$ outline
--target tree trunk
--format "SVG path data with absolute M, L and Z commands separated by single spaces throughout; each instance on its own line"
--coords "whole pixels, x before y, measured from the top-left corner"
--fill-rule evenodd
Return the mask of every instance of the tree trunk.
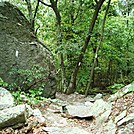
M 27 4 L 27 7 L 29 15 L 29 23 L 30 21 L 32 31 L 34 31 L 33 22 L 32 24 L 33 20 L 33 15 L 32 10 L 31 1 L 29 0 L 25 0 Z
M 59 11 L 58 8 L 57 4 L 58 0 L 54 1 L 55 0 L 50 0 L 51 4 L 51 8 L 52 8 L 55 14 L 57 23 L 56 22 L 57 28 L 57 44 L 58 46 L 62 45 L 62 38 L 61 23 L 61 16 Z M 61 82 L 61 87 L 60 85 L 61 89 L 60 90 L 65 92 L 66 88 L 67 88 L 66 81 L 65 69 L 63 68 L 65 68 L 64 65 L 64 57 L 63 53 L 59 52 L 58 54 L 58 58 L 60 70 Z
M 29 23 L 30 21 L 32 31 L 35 33 L 35 19 L 38 9 L 40 0 L 37 0 L 37 3 L 36 8 L 33 16 L 31 1 L 32 0 L 25 0 L 27 4 L 27 6 L 29 17 Z
M 110 83 L 111 85 L 111 80 L 109 76 L 111 75 L 112 62 L 111 58 L 108 63 L 108 66 L 106 74 L 106 79 L 108 80 L 106 80 L 109 86 Z
M 103 19 L 102 26 L 101 36 L 100 37 L 100 41 L 97 47 L 94 59 L 94 61 L 92 65 L 90 76 L 88 84 L 85 92 L 85 96 L 87 96 L 90 88 L 91 88 L 91 84 L 93 79 L 94 74 L 94 70 L 98 56 L 98 53 L 102 42 L 104 33 L 104 29 L 106 18 L 109 8 L 111 0 L 109 0 L 108 3 L 106 11 Z
M 89 28 L 88 34 L 85 40 L 85 42 L 81 51 L 81 53 L 78 58 L 78 60 L 72 75 L 71 78 L 68 89 L 67 90 L 67 94 L 73 93 L 75 91 L 76 87 L 76 80 L 79 69 L 81 65 L 81 63 L 83 59 L 85 53 L 90 40 L 91 36 L 95 23 L 97 19 L 98 14 L 102 5 L 105 0 L 100 0 L 97 4 L 93 17 Z

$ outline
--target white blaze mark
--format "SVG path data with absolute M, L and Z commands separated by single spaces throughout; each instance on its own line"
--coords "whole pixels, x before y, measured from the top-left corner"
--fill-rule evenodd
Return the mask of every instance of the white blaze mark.
M 19 53 L 17 49 L 16 52 L 15 56 L 18 57 L 18 53 Z
M 79 62 L 78 66 L 82 65 L 81 64 L 81 62 Z
M 96 53 L 95 58 L 97 58 L 97 54 Z

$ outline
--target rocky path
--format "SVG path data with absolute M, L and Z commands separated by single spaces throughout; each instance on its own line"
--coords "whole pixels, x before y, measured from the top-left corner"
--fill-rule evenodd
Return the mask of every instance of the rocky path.
M 100 111 L 97 117 L 93 118 L 82 118 L 74 117 L 67 114 L 69 113 L 62 113 L 59 105 L 61 104 L 72 103 L 76 106 L 78 106 L 83 103 L 87 102 L 92 99 L 90 98 L 85 98 L 81 95 L 74 94 L 67 96 L 69 95 L 58 94 L 57 96 L 57 100 L 54 101 L 48 108 L 44 113 L 45 119 L 46 117 L 47 127 L 51 127 L 50 129 L 54 127 L 55 128 L 64 128 L 62 129 L 68 128 L 72 128 L 72 130 L 78 128 L 77 132 L 76 134 L 82 133 L 95 134 L 133 134 L 134 132 L 134 92 L 131 92 L 123 96 L 119 99 L 113 101 L 112 103 L 112 107 L 109 113 L 108 110 L 104 112 L 101 107 Z M 58 132 L 53 134 L 60 134 L 58 130 L 53 130 L 56 131 Z M 73 134 L 71 131 L 69 134 Z M 101 112 L 102 109 L 103 115 Z
M 100 94 L 94 97 L 86 97 L 86 98 L 82 95 L 76 93 L 69 95 L 62 94 L 57 92 L 56 99 L 47 99 L 43 101 L 38 105 L 31 105 L 32 109 L 37 109 L 35 110 L 34 111 L 34 116 L 30 116 L 23 127 L 18 127 L 17 125 L 17 129 L 16 129 L 12 127 L 4 128 L 1 132 L 0 130 L 0 134 L 34 134 L 134 134 L 134 83 L 132 83 L 111 96 L 103 96 Z

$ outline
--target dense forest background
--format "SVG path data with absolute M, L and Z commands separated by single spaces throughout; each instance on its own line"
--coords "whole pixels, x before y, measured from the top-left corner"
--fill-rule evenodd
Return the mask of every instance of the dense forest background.
M 57 79 L 58 91 L 60 91 L 69 94 L 75 92 L 81 93 L 86 95 L 91 94 L 95 92 L 113 92 L 117 89 L 127 84 L 132 82 L 134 79 L 134 0 L 67 0 L 7 0 L 11 3 L 15 5 L 22 11 L 29 21 L 31 25 L 31 28 L 37 36 L 50 50 L 53 53 L 57 70 Z

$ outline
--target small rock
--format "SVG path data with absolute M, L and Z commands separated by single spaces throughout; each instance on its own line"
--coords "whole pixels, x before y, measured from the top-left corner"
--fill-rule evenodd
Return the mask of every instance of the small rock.
M 122 124 L 131 120 L 134 120 L 134 113 L 132 113 L 128 115 L 116 124 L 119 126 L 122 125 Z
M 89 107 L 85 105 L 70 105 L 66 106 L 66 107 L 68 114 L 72 116 L 72 117 L 76 117 L 83 118 L 93 117 L 93 113 L 90 111 L 90 107 Z
M 33 116 L 35 116 L 36 117 L 38 122 L 40 123 L 44 123 L 45 121 L 45 119 L 39 109 L 34 109 L 33 112 Z
M 84 100 L 90 102 L 88 101 L 92 102 L 95 102 L 94 98 L 93 98 L 89 96 L 85 98 L 86 99 Z
M 46 131 L 47 132 L 49 133 L 47 134 L 88 134 L 90 133 L 86 131 L 77 127 L 71 127 L 65 128 L 51 127 L 45 127 L 42 129 Z
M 123 129 L 118 130 L 118 134 L 131 134 L 134 133 L 129 130 L 125 128 L 121 128 Z
M 34 109 L 33 112 L 33 116 L 37 116 L 35 117 L 39 116 L 42 116 L 42 114 L 39 109 Z
M 96 120 L 96 126 L 98 126 L 98 127 L 102 125 L 104 122 L 105 124 L 105 120 L 106 122 L 108 118 L 111 113 L 111 109 L 104 112 L 105 113 L 99 114 L 101 115 L 97 117 Z
M 117 99 L 122 97 L 124 95 L 132 91 L 134 91 L 134 82 L 124 87 L 116 93 L 112 95 L 111 94 L 111 98 L 110 96 L 108 100 L 109 102 L 113 101 L 117 100 Z
M 28 97 L 25 96 L 27 95 L 21 94 L 20 96 L 22 100 L 22 101 L 27 102 L 28 102 Z
M 97 94 L 94 98 L 94 100 L 101 99 L 102 98 L 102 94 L 98 93 L 100 94 Z
M 105 131 L 106 134 L 116 134 L 116 131 L 117 129 L 115 124 L 111 119 L 107 124 L 104 131 Z
M 11 107 L 14 105 L 14 99 L 10 92 L 8 91 L 4 88 L 0 87 L 0 110 Z
M 120 120 L 124 118 L 127 114 L 127 110 L 124 111 L 119 115 L 115 118 L 115 123 L 116 123 Z
M 107 102 L 106 102 L 101 99 L 95 101 L 93 106 L 90 108 L 90 112 L 93 113 L 94 116 L 97 117 L 101 115 L 99 114 L 102 114 L 108 110 L 110 110 L 111 112 L 112 104 Z M 109 112 L 108 111 L 108 113 L 109 113 Z

